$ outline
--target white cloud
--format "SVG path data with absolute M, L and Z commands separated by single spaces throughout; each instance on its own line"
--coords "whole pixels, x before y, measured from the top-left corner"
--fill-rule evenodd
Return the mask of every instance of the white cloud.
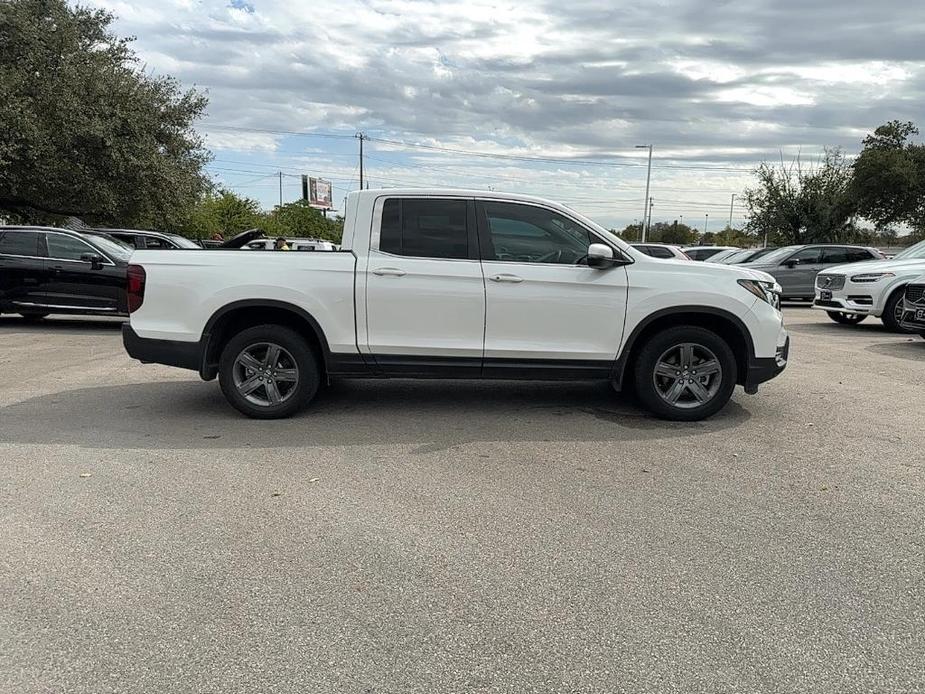
M 856 150 L 864 134 L 888 119 L 921 119 L 921 103 L 925 100 L 924 13 L 910 12 L 910 0 L 882 0 L 874 5 L 828 0 L 743 0 L 733 3 L 693 0 L 654 3 L 629 0 L 474 0 L 467 2 L 416 0 L 317 0 L 309 5 L 272 0 L 204 0 L 90 0 L 118 14 L 117 31 L 138 36 L 136 48 L 149 69 L 207 89 L 210 101 L 206 123 L 279 130 L 364 130 L 392 138 L 491 153 L 602 159 L 639 165 L 642 155 L 632 145 L 654 142 L 657 163 L 747 169 L 758 160 L 785 152 L 816 152 L 829 144 Z M 416 160 L 463 173 L 452 181 L 472 185 L 518 185 L 531 192 L 556 192 L 579 200 L 593 190 L 594 205 L 611 203 L 614 218 L 635 207 L 621 198 L 642 197 L 639 167 L 583 168 L 431 154 Z M 653 184 L 699 191 L 716 207 L 749 180 L 747 174 L 661 168 L 653 174 Z M 208 142 L 214 149 L 265 153 L 268 163 L 281 155 L 281 137 L 258 133 L 246 135 L 212 128 Z M 389 178 L 421 179 L 424 172 L 444 183 L 437 170 L 392 168 Z M 409 153 L 378 144 L 370 151 L 393 157 Z M 656 199 L 688 199 L 691 195 L 668 191 Z M 331 169 L 347 179 L 353 173 L 342 166 Z

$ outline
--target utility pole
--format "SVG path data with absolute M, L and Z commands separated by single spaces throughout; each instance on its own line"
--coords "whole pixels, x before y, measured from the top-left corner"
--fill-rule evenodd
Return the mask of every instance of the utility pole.
M 355 135 L 359 140 L 359 176 L 360 190 L 364 190 L 364 167 L 363 144 L 365 137 L 364 133 L 360 132 Z
M 736 194 L 732 192 L 731 196 L 730 211 L 729 216 L 728 229 L 732 229 L 733 210 Z
M 706 212 L 705 217 L 704 234 L 708 233 L 707 232 L 709 215 L 708 213 L 707 213 Z
M 651 228 L 652 211 L 654 204 L 654 198 L 650 197 L 649 199 L 648 222 L 647 226 L 643 229 L 643 242 L 645 242 L 647 235 Z
M 644 204 L 644 212 L 642 234 L 641 242 L 645 242 L 647 232 L 646 215 L 647 211 L 649 215 L 648 222 L 650 226 L 651 222 L 651 210 L 650 185 L 652 161 L 653 144 L 647 145 L 636 145 L 635 148 L 640 149 L 648 149 L 648 164 L 645 196 L 644 200 L 648 203 L 648 210 Z
M 283 173 L 281 170 L 279 173 L 279 206 L 282 207 L 283 203 Z

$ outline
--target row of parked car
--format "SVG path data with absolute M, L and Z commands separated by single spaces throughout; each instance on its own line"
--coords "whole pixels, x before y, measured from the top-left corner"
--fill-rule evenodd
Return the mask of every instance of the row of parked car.
M 833 321 L 854 326 L 869 317 L 880 318 L 888 329 L 898 332 L 925 332 L 925 303 L 922 288 L 925 283 L 925 241 L 888 258 L 877 249 L 863 246 L 832 244 L 813 244 L 754 249 L 744 249 L 726 246 L 675 246 L 664 244 L 632 244 L 639 250 L 655 257 L 729 264 L 763 271 L 775 277 L 782 289 L 782 300 L 813 300 L 813 308 L 824 310 Z
M 843 324 L 857 324 L 869 317 L 880 318 L 888 329 L 900 332 L 925 332 L 925 242 L 919 243 L 888 259 L 877 249 L 853 245 L 821 244 L 754 249 L 713 246 L 682 247 L 663 244 L 632 244 L 635 248 L 655 258 L 722 263 L 763 271 L 773 276 L 781 286 L 783 300 L 813 300 L 813 307 L 825 311 L 833 321 Z M 133 249 L 201 249 L 200 244 L 178 235 L 153 231 L 110 229 L 78 232 L 70 229 L 34 227 L 0 227 L 0 312 L 18 313 L 33 320 L 54 313 L 126 314 L 126 271 Z M 271 250 L 274 240 L 266 238 L 259 230 L 251 230 L 217 245 L 224 249 Z M 337 249 L 331 242 L 314 239 L 289 239 L 292 250 L 328 251 Z
M 110 229 L 78 231 L 64 228 L 0 226 L 0 313 L 17 313 L 30 320 L 37 320 L 53 314 L 128 315 L 126 292 L 128 261 L 135 249 L 162 250 L 202 250 L 203 246 L 182 236 L 163 232 L 123 229 Z M 250 250 L 271 249 L 274 242 L 258 230 L 252 230 L 216 244 L 216 248 Z M 295 239 L 290 241 L 293 250 L 334 250 L 330 242 L 313 239 Z

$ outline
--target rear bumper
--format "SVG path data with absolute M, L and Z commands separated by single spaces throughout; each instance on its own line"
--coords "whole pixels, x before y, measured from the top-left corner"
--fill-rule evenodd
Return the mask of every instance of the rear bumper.
M 746 392 L 751 393 L 757 392 L 758 385 L 774 378 L 780 374 L 786 367 L 789 359 L 790 338 L 788 335 L 783 344 L 777 348 L 777 353 L 775 357 L 765 358 L 751 358 L 747 366 L 745 383 L 743 384 Z
M 123 344 L 130 357 L 145 363 L 157 363 L 196 371 L 200 373 L 203 361 L 202 346 L 200 342 L 186 342 L 145 338 L 138 336 L 129 323 L 125 323 L 122 327 Z

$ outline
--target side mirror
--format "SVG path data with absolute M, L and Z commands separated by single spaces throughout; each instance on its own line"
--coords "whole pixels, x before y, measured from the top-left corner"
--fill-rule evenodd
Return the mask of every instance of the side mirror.
M 799 260 L 795 260 L 791 259 L 793 260 L 788 260 L 782 263 L 782 265 L 786 267 L 791 269 L 800 263 L 800 261 Z
M 80 256 L 81 261 L 90 263 L 93 270 L 100 270 L 103 266 L 103 259 L 100 255 L 91 253 L 87 253 Z
M 589 267 L 601 268 L 610 266 L 614 259 L 613 249 L 609 246 L 605 244 L 593 243 L 589 245 L 587 256 L 587 262 Z

